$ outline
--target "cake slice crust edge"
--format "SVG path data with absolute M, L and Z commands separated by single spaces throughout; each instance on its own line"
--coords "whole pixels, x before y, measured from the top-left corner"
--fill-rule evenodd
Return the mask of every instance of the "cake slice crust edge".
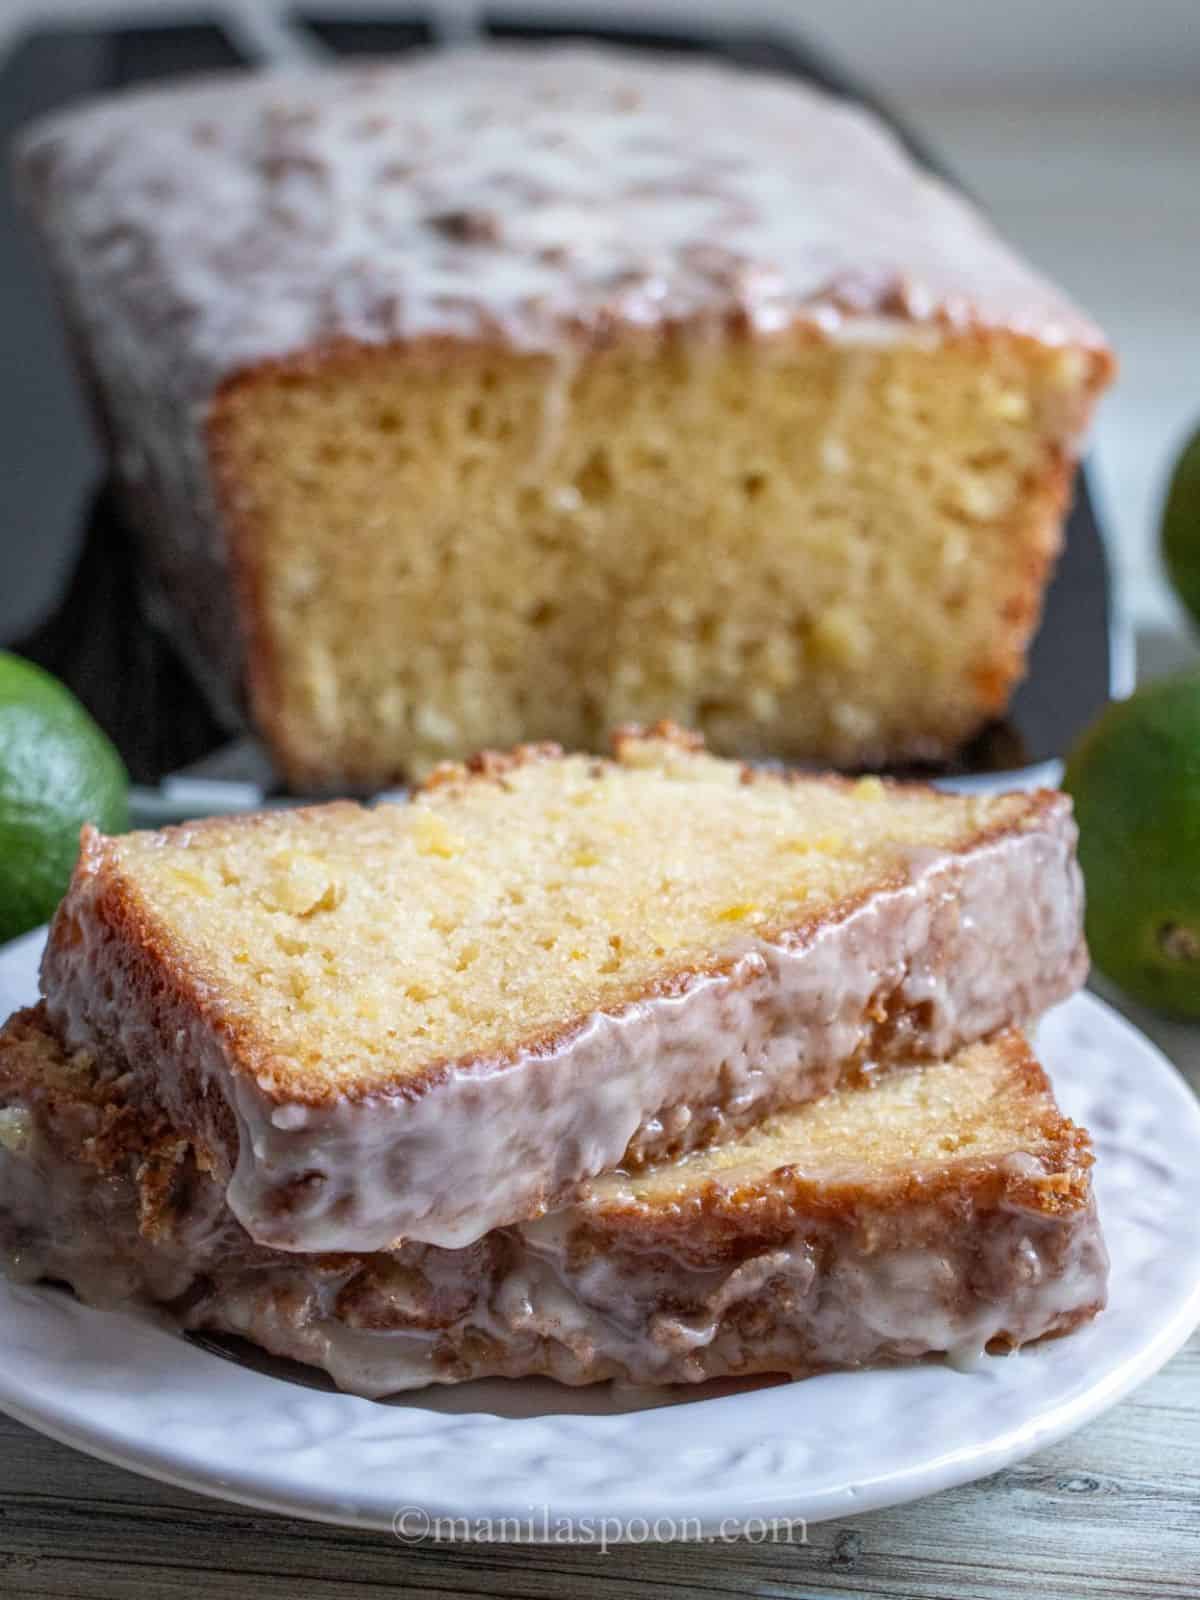
M 571 1211 L 500 1231 L 463 1250 L 411 1244 L 385 1255 L 305 1257 L 262 1249 L 232 1219 L 216 1186 L 166 1125 L 128 1114 L 127 1085 L 85 1054 L 64 1053 L 39 1009 L 14 1017 L 0 1034 L 0 1241 L 26 1277 L 55 1276 L 98 1304 L 164 1304 L 183 1329 L 235 1332 L 283 1355 L 325 1367 L 342 1387 L 368 1395 L 483 1376 L 550 1376 L 564 1382 L 622 1381 L 671 1383 L 768 1373 L 793 1375 L 947 1353 L 956 1358 L 1068 1331 L 1103 1308 L 1107 1265 L 1090 1182 L 1091 1149 L 1087 1134 L 1059 1113 L 1044 1073 L 1016 1030 L 967 1051 L 959 1061 L 911 1068 L 837 1095 L 825 1112 L 881 1147 L 873 1167 L 835 1180 L 821 1174 L 819 1154 L 830 1142 L 805 1130 L 820 1107 L 789 1114 L 790 1167 L 750 1155 L 736 1184 L 702 1174 L 704 1158 L 658 1170 L 688 1201 L 616 1195 L 603 1179 Z M 975 1154 L 935 1153 L 939 1125 L 948 1137 L 974 1140 Z M 968 1091 L 943 1113 L 948 1085 Z M 910 1105 L 909 1119 L 898 1126 L 897 1103 Z
M 327 1086 L 284 1078 L 254 1031 L 239 1030 L 214 987 L 180 961 L 173 937 L 140 903 L 136 886 L 112 867 L 114 845 L 90 835 L 72 887 L 55 921 L 43 966 L 43 987 L 53 1019 L 69 1044 L 107 1051 L 148 1073 L 171 1121 L 205 1149 L 229 1186 L 230 1205 L 261 1242 L 300 1250 L 384 1248 L 402 1237 L 459 1246 L 497 1226 L 565 1205 L 582 1182 L 625 1161 L 636 1166 L 726 1137 L 777 1107 L 813 1099 L 864 1065 L 939 1057 L 1012 1022 L 1033 1017 L 1079 985 L 1087 962 L 1080 932 L 1080 887 L 1069 802 L 1057 794 L 1006 797 L 995 818 L 969 832 L 960 849 L 930 852 L 898 882 L 886 873 L 871 890 L 796 928 L 739 943 L 731 960 L 676 972 L 626 1005 L 564 1020 L 558 1032 L 515 1041 L 512 1051 L 438 1063 L 393 1085 L 377 1081 L 330 1096 Z M 511 766 L 557 759 L 545 749 L 481 758 L 474 770 L 453 769 L 436 780 L 441 789 L 503 781 Z M 691 761 L 696 746 L 675 730 L 621 736 L 617 754 L 626 762 L 663 749 Z M 239 831 L 289 825 L 239 818 Z M 751 772 L 750 785 L 782 780 Z M 963 803 L 928 792 L 937 806 Z

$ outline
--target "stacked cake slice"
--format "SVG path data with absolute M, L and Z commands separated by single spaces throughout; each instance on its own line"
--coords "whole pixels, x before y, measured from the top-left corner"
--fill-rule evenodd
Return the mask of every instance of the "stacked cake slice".
M 769 775 L 713 758 L 675 729 L 619 735 L 610 761 L 533 747 L 443 770 L 407 805 L 335 805 L 111 839 L 90 836 L 48 942 L 41 1007 L 12 1018 L 0 1039 L 0 1243 L 17 1271 L 65 1280 L 87 1299 L 157 1303 L 187 1327 L 228 1331 L 328 1369 L 342 1386 L 370 1394 L 488 1374 L 669 1382 L 766 1371 L 792 1374 L 1026 1341 L 1068 1329 L 1103 1305 L 1106 1263 L 1091 1195 L 1088 1135 L 1063 1118 L 1017 1027 L 1077 987 L 1085 967 L 1070 807 L 1055 793 L 959 798 L 916 786 Z

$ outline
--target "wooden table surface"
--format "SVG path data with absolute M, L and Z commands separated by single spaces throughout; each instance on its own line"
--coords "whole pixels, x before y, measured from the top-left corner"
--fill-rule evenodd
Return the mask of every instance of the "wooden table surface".
M 1003 1600 L 1036 1595 L 1041 1600 L 1200 1598 L 1200 1332 L 1167 1367 L 1126 1401 L 1055 1447 L 989 1478 L 908 1506 L 809 1527 L 807 1544 L 644 1545 L 611 1549 L 405 1545 L 388 1535 L 345 1531 L 237 1508 L 150 1481 L 88 1458 L 0 1415 L 0 1596 L 158 1600 L 199 1594 L 210 1600 L 347 1600 L 388 1591 L 423 1596 L 526 1596 L 546 1600 L 744 1595 L 782 1597 L 846 1594 L 902 1600 Z M 1132 1019 L 1154 1036 L 1200 1092 L 1200 1029 L 1171 1025 L 1125 1005 Z
M 383 1533 L 349 1532 L 228 1506 L 98 1463 L 0 1416 L 0 1595 L 77 1597 L 93 1600 L 155 1600 L 203 1594 L 207 1600 L 347 1600 L 388 1591 L 425 1596 L 527 1596 L 545 1600 L 742 1595 L 796 1597 L 827 1594 L 968 1600 L 1037 1596 L 1039 1600 L 1159 1600 L 1200 1595 L 1200 1335 L 1134 1396 L 1069 1440 L 989 1479 L 904 1507 L 808 1528 L 808 1544 L 649 1545 L 609 1550 L 403 1545 Z

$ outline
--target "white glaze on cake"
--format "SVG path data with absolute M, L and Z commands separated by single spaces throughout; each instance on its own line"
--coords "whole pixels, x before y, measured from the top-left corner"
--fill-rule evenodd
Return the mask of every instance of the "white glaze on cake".
M 1015 1020 L 1031 1019 L 1079 986 L 1086 971 L 1080 878 L 1069 802 L 1061 797 L 1021 830 L 963 851 L 914 854 L 908 883 L 880 893 L 789 945 L 749 941 L 722 972 L 695 975 L 681 992 L 578 1019 L 546 1047 L 452 1065 L 417 1093 L 340 1098 L 320 1106 L 283 1102 L 239 1069 L 210 1019 L 147 988 L 97 907 L 95 883 L 78 873 L 70 900 L 70 937 L 56 925 L 42 968 L 49 1015 L 69 1046 L 100 1049 L 131 1064 L 174 1123 L 210 1153 L 234 1214 L 255 1240 L 282 1250 L 377 1251 L 403 1238 L 461 1248 L 495 1228 L 569 1203 L 584 1182 L 628 1159 L 636 1163 L 730 1134 L 779 1104 L 797 1105 L 826 1092 L 873 1044 L 891 1059 L 936 1059 Z
M 354 1275 L 308 1273 L 298 1257 L 256 1272 L 232 1273 L 185 1313 L 184 1326 L 239 1334 L 271 1352 L 323 1368 L 342 1389 L 372 1397 L 477 1377 L 546 1375 L 571 1385 L 605 1380 L 656 1386 L 773 1371 L 801 1377 L 811 1372 L 941 1355 L 964 1369 L 978 1362 L 993 1339 L 1017 1346 L 1069 1326 L 1104 1302 L 1107 1260 L 1093 1204 L 1064 1219 L 1051 1219 L 1003 1209 L 960 1217 L 955 1235 L 937 1212 L 908 1218 L 916 1243 L 878 1248 L 861 1236 L 803 1221 L 792 1238 L 736 1261 L 701 1269 L 665 1252 L 628 1251 L 573 1264 L 570 1215 L 505 1231 L 505 1265 L 494 1276 L 468 1277 L 472 1299 L 462 1315 L 441 1328 L 425 1327 L 431 1249 L 389 1301 L 396 1326 L 359 1326 L 341 1319 L 336 1304 Z
M 237 1333 L 275 1353 L 323 1367 L 343 1389 L 370 1396 L 473 1377 L 545 1374 L 566 1382 L 680 1383 L 748 1373 L 813 1371 L 945 1353 L 957 1365 L 977 1359 L 993 1338 L 1015 1345 L 1067 1328 L 1105 1303 L 1107 1260 L 1093 1202 L 1087 1192 L 1055 1211 L 1027 1203 L 1030 1179 L 1066 1176 L 1021 1149 L 982 1164 L 994 1181 L 975 1185 L 970 1161 L 941 1199 L 897 1204 L 893 1184 L 868 1180 L 852 1211 L 794 1198 L 764 1222 L 764 1206 L 747 1205 L 716 1229 L 699 1216 L 675 1242 L 645 1235 L 617 1179 L 603 1180 L 571 1210 L 497 1233 L 464 1251 L 411 1244 L 390 1255 L 313 1259 L 263 1250 L 252 1242 L 223 1206 L 218 1185 L 192 1173 L 175 1213 L 140 1232 L 135 1153 L 124 1174 L 86 1166 L 81 1143 L 97 1116 L 9 1085 L 7 1103 L 26 1114 L 24 1140 L 0 1151 L 0 1254 L 8 1271 L 28 1281 L 47 1276 L 68 1282 L 88 1301 L 108 1306 L 153 1306 L 183 1328 Z M 774 1175 L 759 1171 L 747 1176 L 769 1207 Z
M 1009 328 L 1051 343 L 1102 344 L 1099 332 L 1001 243 L 966 202 L 917 168 L 873 115 L 792 82 L 724 67 L 577 48 L 491 49 L 304 74 L 239 76 L 112 98 L 39 124 L 23 144 L 29 183 L 61 268 L 78 281 L 80 309 L 106 321 L 130 368 L 155 368 L 157 388 L 202 393 L 239 368 L 344 338 L 370 343 L 444 336 L 548 349 L 567 332 L 735 315 L 756 333 L 770 334 L 802 317 L 829 333 L 864 316 L 881 319 L 872 336 L 895 336 L 890 321 Z

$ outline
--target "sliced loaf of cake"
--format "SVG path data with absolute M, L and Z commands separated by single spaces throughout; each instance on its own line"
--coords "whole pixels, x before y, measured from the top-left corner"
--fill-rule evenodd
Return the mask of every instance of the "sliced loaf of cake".
M 72 885 L 54 921 L 41 975 L 48 1008 L 66 1042 L 128 1061 L 228 1189 L 231 1209 L 260 1242 L 298 1250 L 376 1250 L 404 1237 L 453 1246 L 569 1202 L 582 1182 L 622 1163 L 630 1170 L 735 1133 L 777 1106 L 803 1103 L 869 1066 L 936 1057 L 1047 1007 L 1082 982 L 1081 893 L 1069 800 L 1054 792 L 958 797 L 920 786 L 763 773 L 712 757 L 676 729 L 618 735 L 613 760 L 530 747 L 441 771 L 409 805 L 332 804 L 107 839 L 88 831 Z
M 1006 704 L 1037 619 L 1084 428 L 1114 365 L 1101 334 L 940 181 L 922 172 L 871 114 L 798 83 L 709 64 L 593 50 L 492 48 L 298 74 L 254 74 L 122 96 L 53 116 L 28 134 L 21 165 L 130 516 L 182 637 L 228 715 L 241 703 L 298 792 L 379 786 L 487 745 L 548 738 L 591 749 L 616 722 L 667 717 L 702 728 L 720 753 L 860 765 L 948 754 Z
M 130 1106 L 131 1074 L 62 1048 L 40 1012 L 27 1012 L 0 1031 L 0 1256 L 25 1280 L 54 1277 L 100 1305 L 154 1304 L 187 1328 L 237 1334 L 275 1353 L 326 1368 L 342 1388 L 368 1395 L 481 1376 L 542 1374 L 574 1384 L 613 1378 L 660 1384 L 763 1373 L 802 1374 L 946 1352 L 959 1359 L 1069 1330 L 1104 1306 L 1108 1265 L 1091 1192 L 1089 1137 L 1059 1114 L 1046 1079 L 1017 1031 L 965 1051 L 958 1060 L 897 1071 L 776 1117 L 720 1148 L 632 1176 L 612 1175 L 588 1185 L 573 1208 L 455 1250 L 411 1243 L 392 1253 L 311 1257 L 263 1249 L 236 1222 L 195 1150 L 164 1122 Z

